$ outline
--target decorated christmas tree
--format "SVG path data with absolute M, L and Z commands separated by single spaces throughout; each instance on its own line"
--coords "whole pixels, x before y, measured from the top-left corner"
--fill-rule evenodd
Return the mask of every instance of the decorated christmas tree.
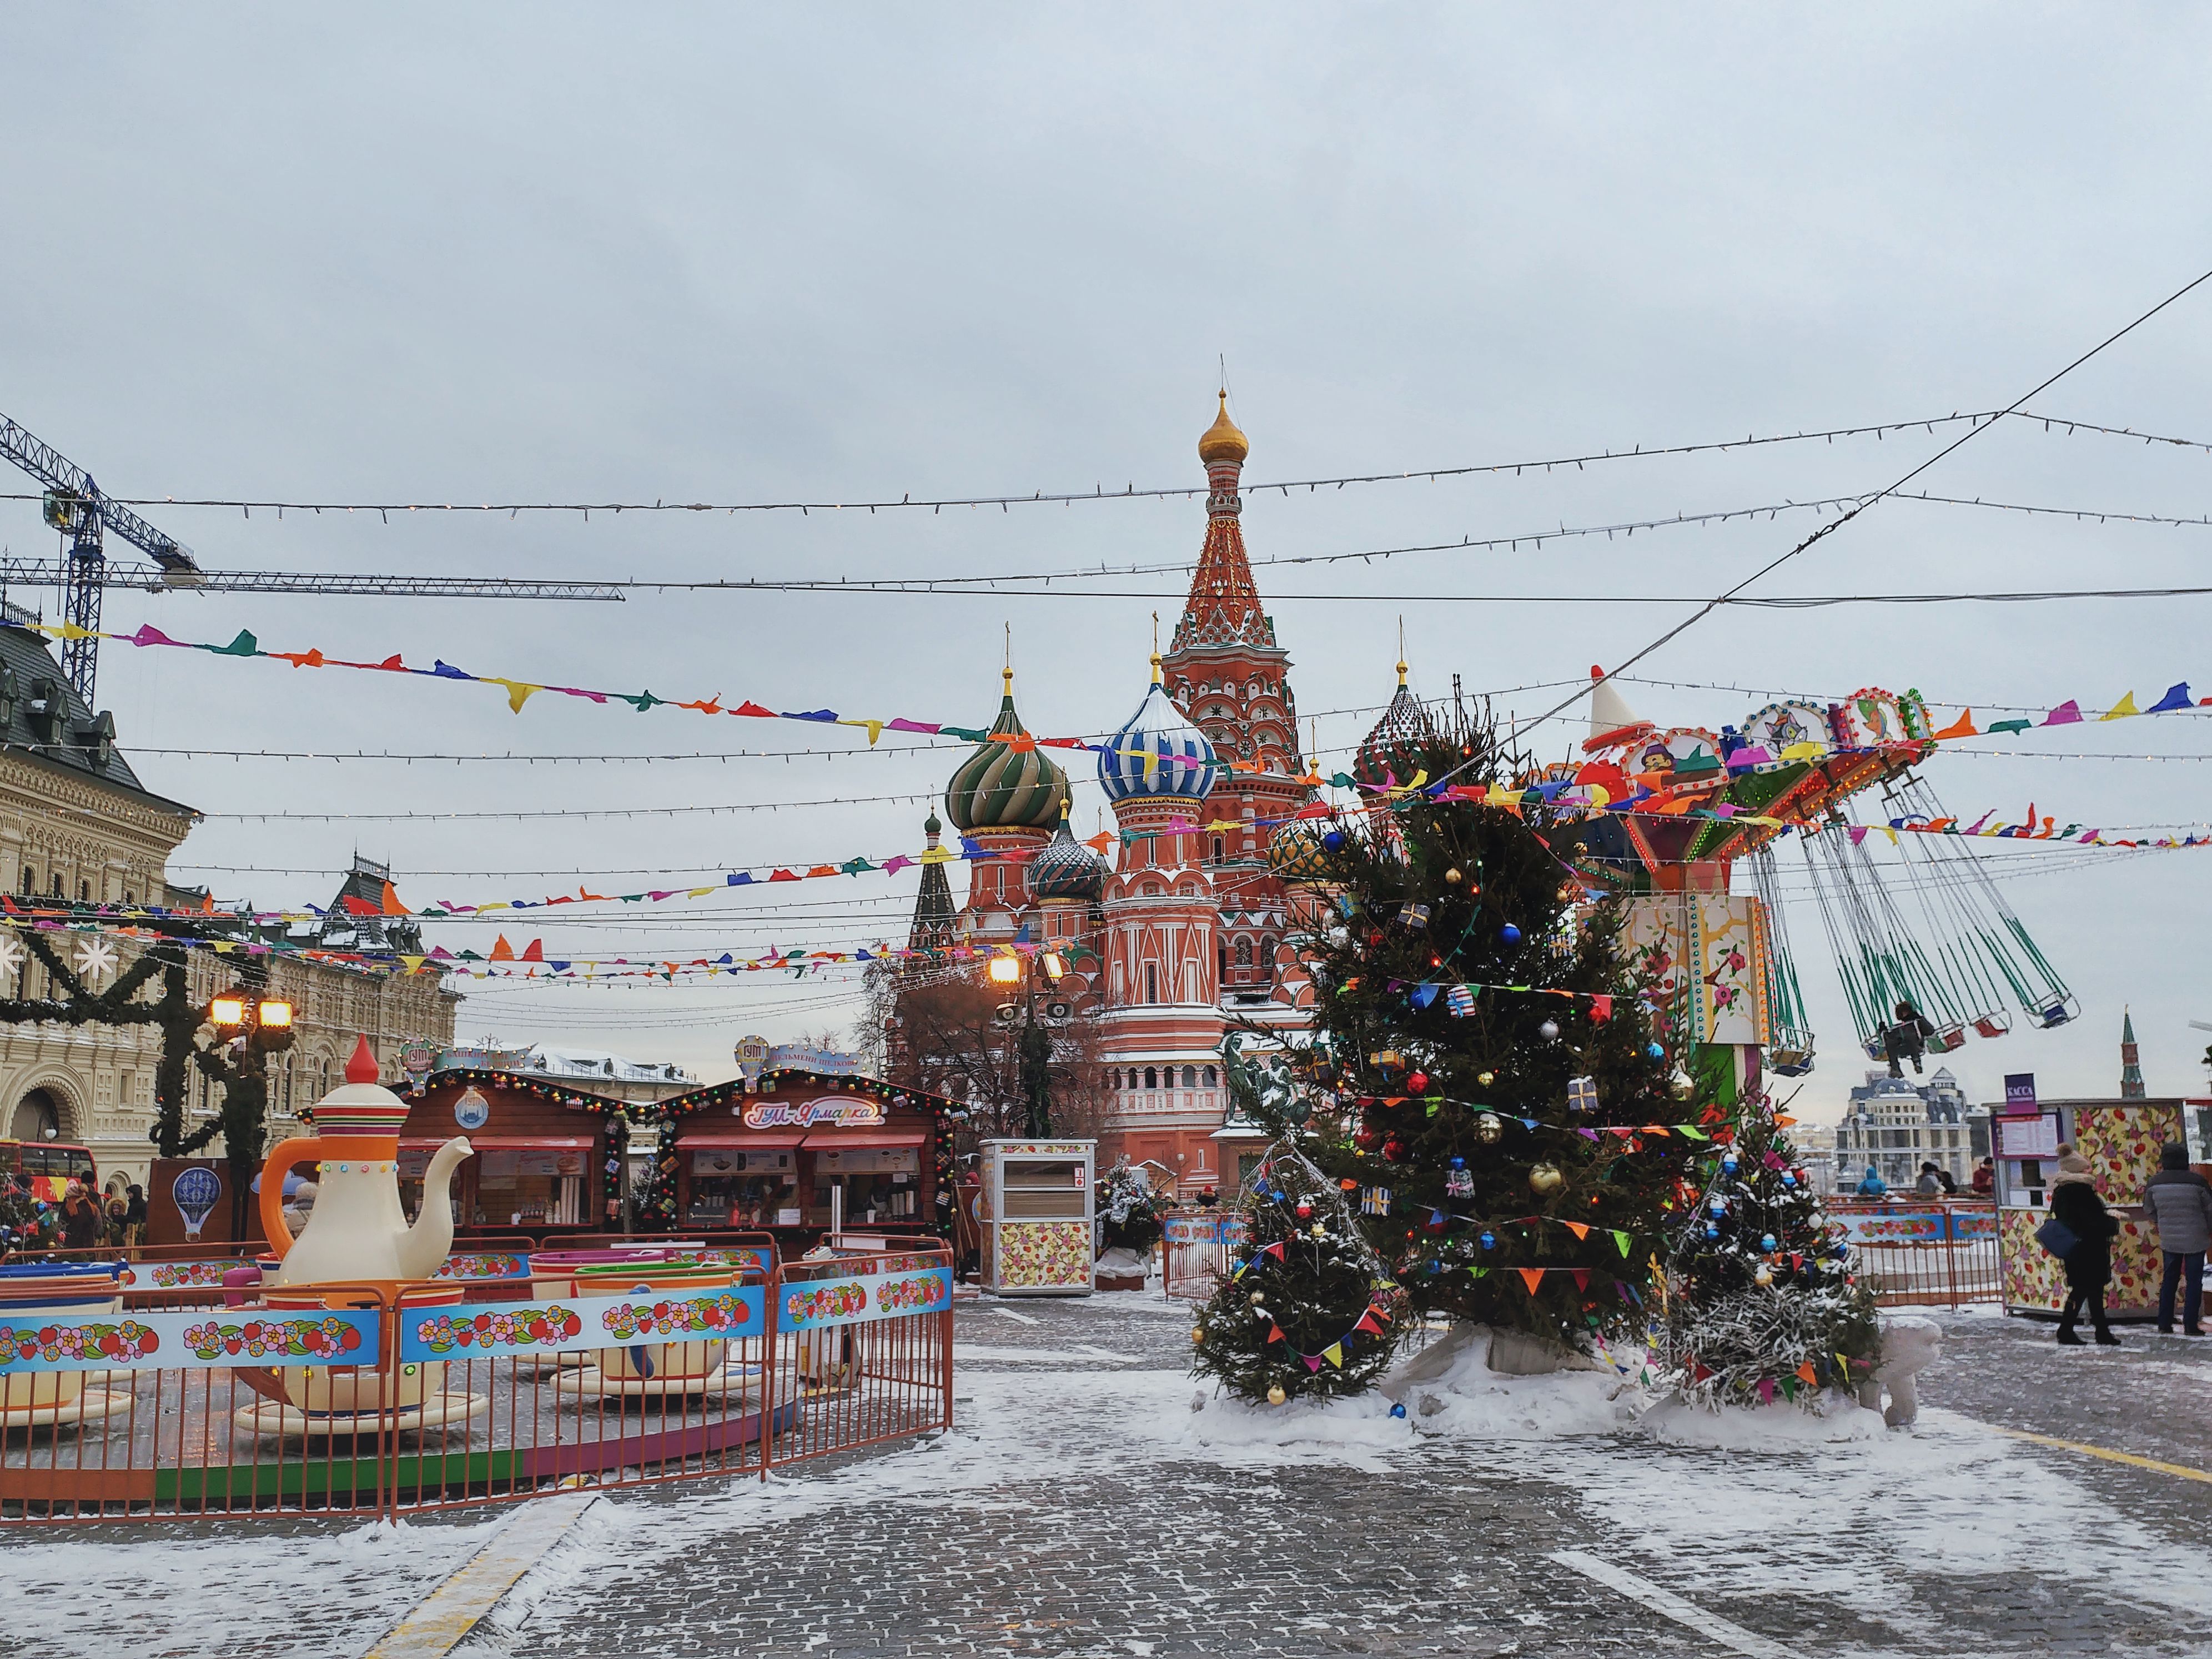
M 1106 1250 L 1124 1250 L 1139 1258 L 1147 1258 L 1163 1235 L 1162 1211 L 1167 1206 L 1143 1168 L 1122 1161 L 1116 1163 L 1100 1177 L 1096 1201 Z
M 1671 1236 L 1705 1133 L 1688 1100 L 1692 1084 L 1661 1043 L 1618 946 L 1619 903 L 1586 890 L 1575 869 L 1577 812 L 1517 782 L 1485 722 L 1440 732 L 1401 686 L 1400 701 L 1363 749 L 1354 776 L 1369 788 L 1366 809 L 1349 819 L 1300 824 L 1322 914 L 1304 945 L 1314 966 L 1320 1042 L 1333 1058 L 1310 1073 L 1333 1109 L 1334 1135 L 1321 1155 L 1326 1172 L 1358 1189 L 1363 1226 L 1414 1306 L 1581 1348 L 1596 1335 L 1642 1325 L 1652 1260 Z
M 1665 1330 L 1683 1395 L 1703 1403 L 1753 1405 L 1770 1402 L 1778 1392 L 1789 1400 L 1809 1399 L 1829 1385 L 1854 1389 L 1866 1382 L 1879 1358 L 1880 1334 L 1870 1290 L 1855 1281 L 1841 1229 L 1828 1220 L 1784 1132 L 1792 1121 L 1760 1094 L 1746 1098 L 1732 1120 L 1713 1124 L 1713 1154 L 1702 1166 L 1700 1187 L 1668 1252 Z
M 1291 1143 L 1280 1140 L 1270 1148 L 1237 1199 L 1243 1237 L 1235 1249 L 1237 1267 L 1220 1282 L 1194 1328 L 1194 1372 L 1216 1377 L 1235 1395 L 1255 1403 L 1355 1395 L 1373 1385 L 1395 1348 L 1396 1291 L 1379 1257 L 1365 1240 L 1338 1186 Z

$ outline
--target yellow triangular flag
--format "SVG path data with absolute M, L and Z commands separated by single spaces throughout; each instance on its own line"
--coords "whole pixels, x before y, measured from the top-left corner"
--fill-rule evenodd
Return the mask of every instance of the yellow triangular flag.
M 1334 1366 L 1341 1368 L 1341 1343 L 1333 1343 L 1322 1352 L 1322 1358 Z
M 2111 710 L 2100 717 L 2100 720 L 2110 720 L 2137 715 L 2141 713 L 2135 702 L 2132 690 L 2129 690 Z
M 407 974 L 411 975 L 420 970 L 425 959 L 422 956 L 402 956 L 401 959 L 404 964 Z

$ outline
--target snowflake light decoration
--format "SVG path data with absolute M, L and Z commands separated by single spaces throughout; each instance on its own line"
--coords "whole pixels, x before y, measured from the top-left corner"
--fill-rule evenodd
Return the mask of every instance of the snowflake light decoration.
M 105 939 L 88 939 L 80 943 L 76 954 L 76 964 L 80 976 L 97 981 L 112 975 L 119 962 L 116 946 Z
M 0 935 L 0 976 L 12 975 L 21 969 L 26 959 L 27 953 L 24 946 L 12 936 Z

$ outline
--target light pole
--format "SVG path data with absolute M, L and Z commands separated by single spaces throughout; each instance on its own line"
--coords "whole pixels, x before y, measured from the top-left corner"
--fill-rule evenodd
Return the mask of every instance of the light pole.
M 1072 1014 L 1071 1006 L 1054 994 L 1066 970 L 1064 960 L 1058 952 L 1042 951 L 1030 963 L 1010 951 L 991 957 L 987 974 L 993 985 L 1023 988 L 1023 1002 L 1000 1004 L 994 1014 L 1000 1024 L 1010 1025 L 1020 1018 L 1024 1024 L 1018 1044 L 1021 1088 L 1025 1104 L 1025 1135 L 1031 1139 L 1047 1139 L 1052 1134 L 1050 1087 L 1051 1039 L 1048 1027 L 1065 1024 Z M 1039 1023 L 1037 1005 L 1041 990 L 1047 997 L 1044 1023 Z M 1042 988 L 1037 982 L 1040 972 L 1045 981 Z
M 290 1048 L 295 1040 L 293 1006 L 285 1000 L 265 998 L 249 988 L 238 987 L 213 997 L 206 1009 L 206 1023 L 214 1028 L 216 1041 L 197 1056 L 202 1072 L 222 1086 L 222 1124 L 233 1196 L 233 1231 L 235 1237 L 244 1215 L 246 1170 L 259 1165 L 264 1150 L 268 1093 L 268 1055 Z

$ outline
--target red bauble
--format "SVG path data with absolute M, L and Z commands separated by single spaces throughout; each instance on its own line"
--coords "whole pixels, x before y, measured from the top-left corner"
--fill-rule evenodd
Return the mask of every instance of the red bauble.
M 1308 1201 L 1302 1200 L 1296 1206 L 1295 1213 L 1302 1220 L 1310 1219 L 1313 1212 L 1312 1205 Z
M 1363 1151 L 1372 1151 L 1381 1138 L 1381 1132 L 1377 1128 L 1371 1127 L 1363 1127 L 1354 1136 L 1355 1144 Z
M 1407 1150 L 1405 1143 L 1395 1134 L 1385 1140 L 1382 1148 L 1383 1158 L 1390 1162 L 1400 1162 L 1404 1160 Z
M 1429 1079 L 1425 1073 L 1417 1070 L 1411 1073 L 1407 1079 L 1408 1090 L 1414 1094 L 1426 1093 L 1429 1085 Z

